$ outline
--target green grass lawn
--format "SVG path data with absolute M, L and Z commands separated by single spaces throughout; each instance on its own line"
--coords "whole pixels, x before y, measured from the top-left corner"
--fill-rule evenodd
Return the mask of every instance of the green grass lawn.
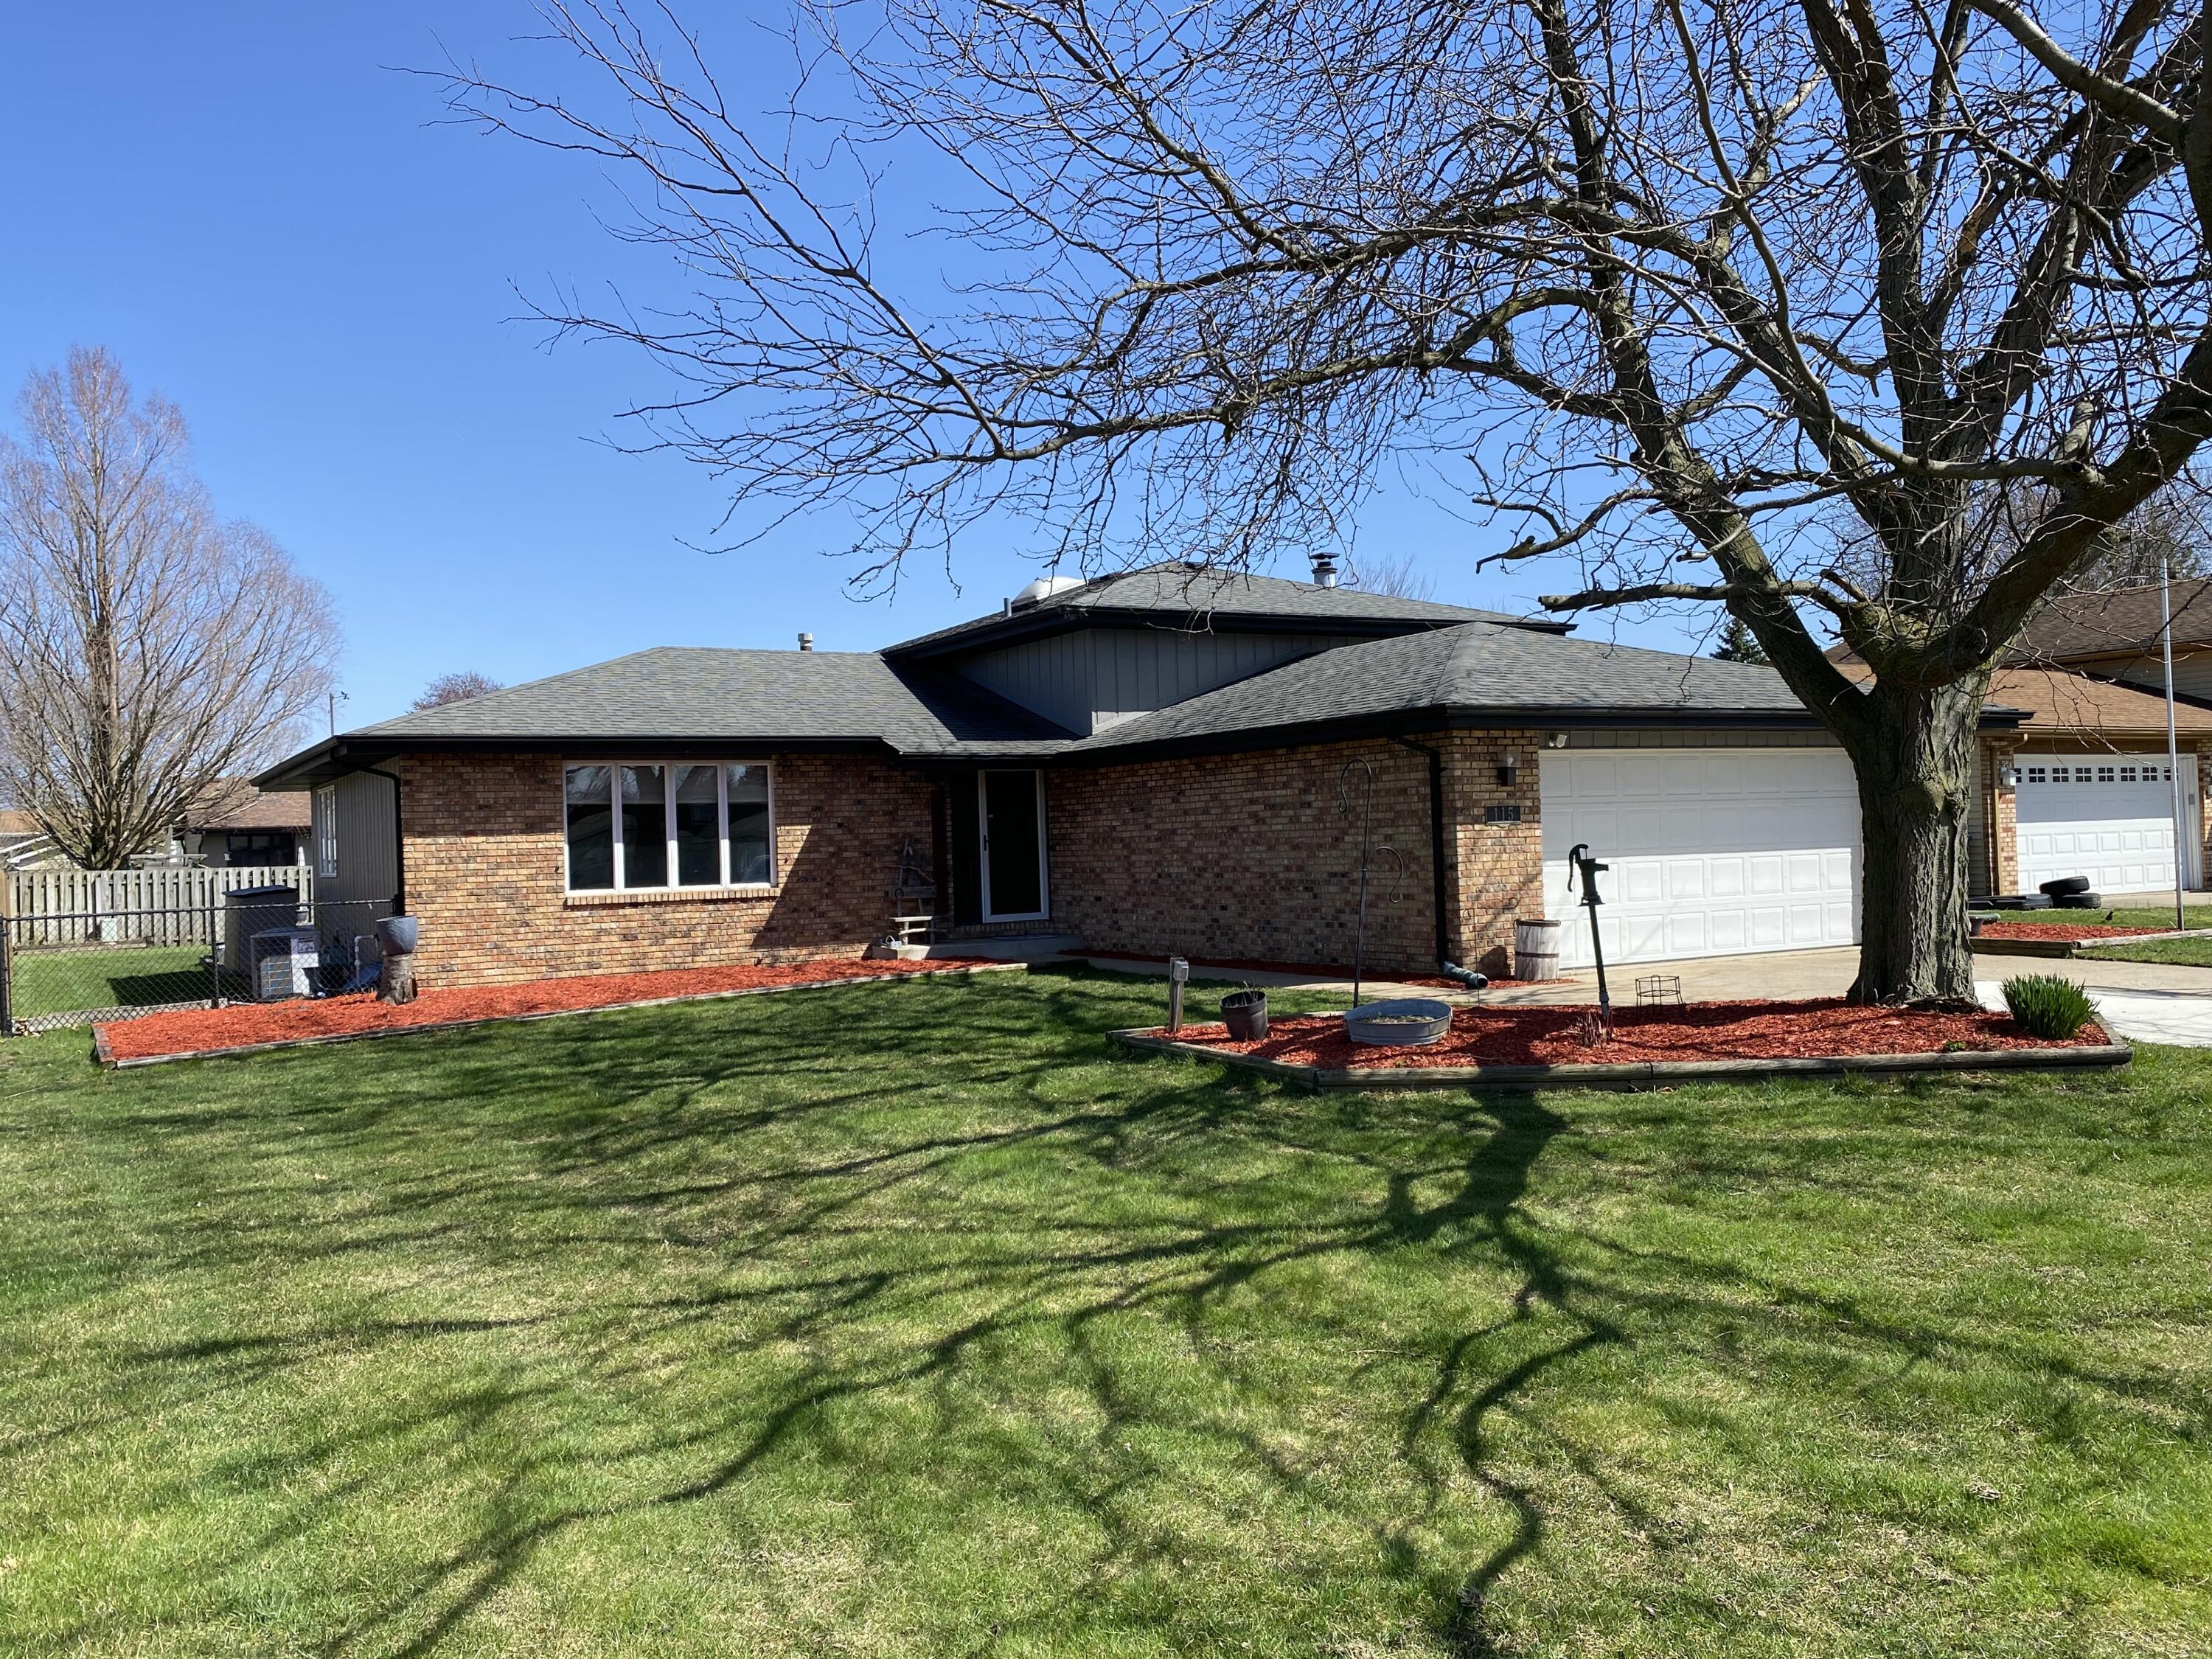
M 1117 1058 L 1101 1034 L 1158 1017 L 1157 983 L 1054 973 L 699 1004 L 108 1075 L 89 1066 L 82 1033 L 0 1047 L 0 1653 L 146 1655 L 2106 1655 L 2205 1652 L 2212 1626 L 2212 1063 L 2150 1050 L 2125 1074 L 1498 1097 L 1308 1095 L 1190 1061 Z
M 183 947 L 92 945 L 18 950 L 14 957 L 13 1012 L 18 1018 L 90 1009 L 142 1007 L 201 998 L 208 994 L 209 975 L 203 963 L 209 951 L 204 945 Z
M 2160 940 L 2141 944 L 2100 948 L 2094 953 L 2097 958 L 2158 963 L 2212 968 L 2212 938 Z M 2174 928 L 2174 910 L 2170 903 L 2164 907 L 2124 907 L 2115 911 L 2113 920 L 2121 924 L 2168 930 Z M 2187 928 L 2212 928 L 2212 908 L 2193 907 L 2185 909 Z M 2104 912 L 2085 913 L 2085 919 L 2102 922 Z

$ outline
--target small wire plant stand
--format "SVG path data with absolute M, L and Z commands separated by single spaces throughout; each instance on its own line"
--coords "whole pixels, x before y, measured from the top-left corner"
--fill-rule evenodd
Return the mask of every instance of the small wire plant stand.
M 1390 844 L 1371 845 L 1371 819 L 1376 775 L 1372 763 L 1363 757 L 1347 761 L 1340 774 L 1340 815 L 1348 816 L 1357 811 L 1360 819 L 1359 860 L 1358 868 L 1358 911 L 1354 948 L 1352 1007 L 1357 1010 L 1363 1003 L 1364 939 L 1371 864 L 1376 857 L 1388 856 L 1393 866 L 1393 882 L 1385 902 L 1395 904 L 1401 900 L 1406 873 L 1403 856 Z M 1353 775 L 1356 769 L 1363 773 L 1364 788 L 1356 806 L 1353 796 Z
M 1635 982 L 1638 1004 L 1645 1006 L 1681 1006 L 1684 1000 L 1680 976 L 1672 975 L 1653 974 L 1638 976 Z

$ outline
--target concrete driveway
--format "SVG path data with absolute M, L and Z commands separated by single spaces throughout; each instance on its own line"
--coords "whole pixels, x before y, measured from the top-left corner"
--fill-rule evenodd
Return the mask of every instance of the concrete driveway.
M 2002 981 L 2020 973 L 2055 974 L 2083 985 L 2110 1028 L 2131 1039 L 2172 1045 L 2212 1047 L 2212 969 L 2087 958 L 2047 959 L 1984 956 L 1977 958 L 1977 992 L 1986 1006 L 2002 1010 Z M 1768 997 L 1790 1000 L 1843 995 L 1856 971 L 1856 951 L 1838 949 L 1693 959 L 1666 963 L 1632 965 L 1607 975 L 1616 1006 L 1634 1002 L 1636 979 L 1656 972 L 1677 975 L 1686 1000 L 1734 1000 Z M 1595 974 L 1577 973 L 1571 986 L 1537 987 L 1492 994 L 1492 1001 L 1585 1001 L 1595 999 Z

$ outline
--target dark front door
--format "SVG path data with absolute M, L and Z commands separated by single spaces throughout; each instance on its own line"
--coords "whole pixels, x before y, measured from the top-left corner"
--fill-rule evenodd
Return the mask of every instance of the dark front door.
M 983 921 L 1042 918 L 1048 913 L 1043 799 L 1041 772 L 1032 769 L 1009 770 L 987 769 L 979 774 L 981 844 Z

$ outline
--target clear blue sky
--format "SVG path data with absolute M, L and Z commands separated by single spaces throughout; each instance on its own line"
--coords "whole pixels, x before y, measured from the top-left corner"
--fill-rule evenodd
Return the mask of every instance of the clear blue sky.
M 637 267 L 593 218 L 605 190 L 586 166 L 442 124 L 436 87 L 389 66 L 435 66 L 445 51 L 501 62 L 532 21 L 521 0 L 444 4 L 303 5 L 50 4 L 16 10 L 0 64 L 0 214 L 13 233 L 0 269 L 0 390 L 12 388 L 77 342 L 112 347 L 137 384 L 173 398 L 191 422 L 199 468 L 224 513 L 260 522 L 333 594 L 345 629 L 343 725 L 395 714 L 435 673 L 472 666 L 510 684 L 659 643 L 788 647 L 804 628 L 826 649 L 866 649 L 989 609 L 1032 574 L 1012 540 L 975 538 L 957 551 L 954 577 L 919 571 L 889 604 L 845 598 L 838 525 L 792 526 L 760 550 L 709 557 L 684 545 L 709 538 L 721 500 L 711 478 L 678 460 L 616 454 L 598 442 L 623 406 L 658 389 L 651 366 L 611 345 L 547 347 L 514 292 L 605 281 Z M 1474 574 L 1488 540 L 1396 486 L 1362 517 L 1359 546 L 1370 555 L 1410 549 L 1445 599 L 1519 609 L 1565 574 L 1557 568 Z M 1678 644 L 1684 629 L 1664 620 L 1619 629 L 1638 643 Z

